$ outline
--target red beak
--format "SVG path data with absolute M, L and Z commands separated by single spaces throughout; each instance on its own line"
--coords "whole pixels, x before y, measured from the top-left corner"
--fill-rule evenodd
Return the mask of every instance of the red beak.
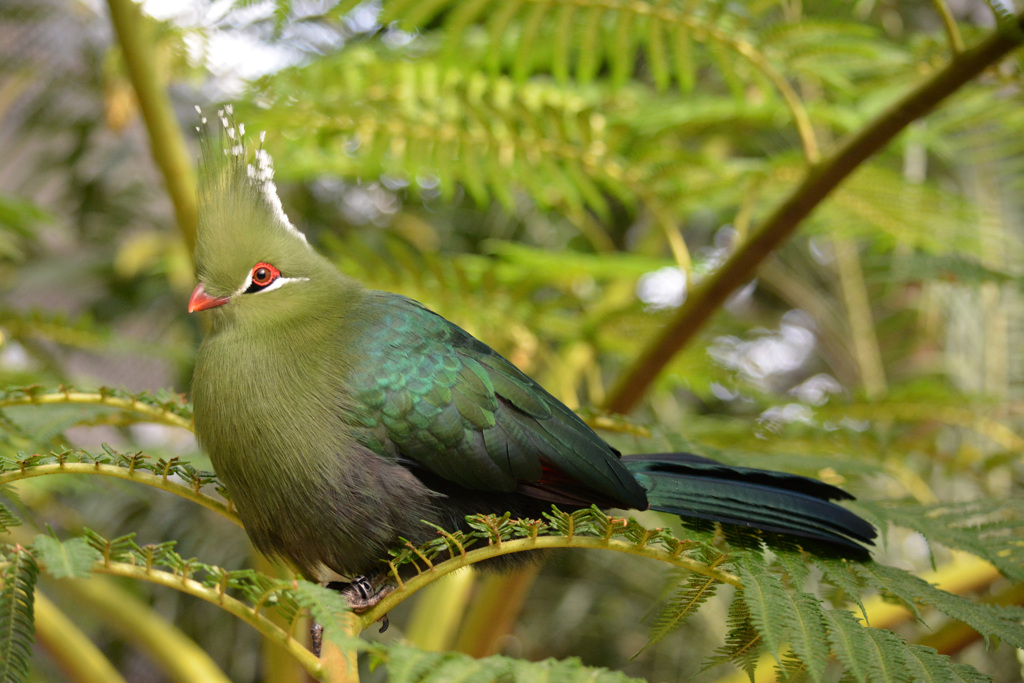
M 223 305 L 230 301 L 230 297 L 215 297 L 206 293 L 203 285 L 200 281 L 190 297 L 188 308 L 188 312 L 191 313 Z

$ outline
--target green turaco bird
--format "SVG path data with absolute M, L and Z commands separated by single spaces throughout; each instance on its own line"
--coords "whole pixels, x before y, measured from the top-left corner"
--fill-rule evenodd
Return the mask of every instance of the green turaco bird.
M 375 604 L 389 550 L 405 539 L 419 544 L 437 536 L 425 521 L 450 530 L 465 527 L 465 516 L 480 512 L 535 517 L 555 504 L 566 510 L 592 506 L 661 511 L 786 534 L 858 555 L 875 536 L 873 526 L 830 500 L 851 498 L 844 491 L 816 480 L 778 472 L 727 466 L 699 456 L 677 453 L 622 457 L 564 405 L 492 349 L 452 323 L 405 296 L 363 288 L 317 253 L 284 214 L 273 183 L 270 157 L 260 148 L 248 164 L 243 133 L 223 117 L 226 131 L 220 142 L 204 137 L 199 194 L 200 221 L 195 259 L 199 281 L 188 307 L 210 317 L 209 330 L 198 353 L 192 385 L 196 433 L 233 500 L 249 537 L 260 552 L 286 558 L 309 577 L 324 582 L 370 577 L 371 592 L 361 581 L 362 608 Z

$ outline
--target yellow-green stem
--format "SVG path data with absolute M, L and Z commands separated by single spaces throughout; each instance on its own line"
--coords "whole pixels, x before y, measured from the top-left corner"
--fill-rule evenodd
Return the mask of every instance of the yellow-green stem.
M 62 580 L 54 584 L 65 594 L 89 607 L 89 612 L 105 622 L 126 640 L 143 648 L 159 665 L 161 671 L 174 681 L 185 683 L 200 681 L 207 683 L 230 683 L 230 681 L 204 650 L 144 603 L 106 578 L 97 576 L 88 579 Z
M 0 407 L 8 407 L 34 405 L 73 404 L 104 405 L 142 415 L 152 422 L 178 427 L 193 431 L 192 421 L 165 409 L 135 400 L 105 395 L 101 393 L 70 391 L 42 394 L 0 398 Z
M 410 643 L 423 650 L 442 652 L 453 649 L 454 640 L 471 594 L 476 583 L 476 574 L 471 567 L 450 576 L 447 580 L 437 583 L 419 598 L 405 628 L 405 637 Z
M 474 563 L 502 555 L 531 550 L 559 548 L 580 548 L 608 550 L 646 557 L 666 562 L 680 568 L 689 570 L 737 587 L 742 586 L 737 576 L 686 556 L 670 552 L 659 547 L 643 546 L 615 538 L 609 539 L 587 536 L 542 536 L 544 537 L 515 539 L 474 549 L 438 564 L 406 581 L 395 591 L 386 597 L 374 608 L 361 615 L 361 629 L 367 628 L 409 596 L 438 578 Z
M 136 482 L 166 491 L 195 502 L 241 526 L 241 523 L 236 514 L 224 502 L 196 491 L 191 487 L 173 481 L 163 476 L 136 470 L 132 470 L 127 467 L 97 463 L 53 463 L 44 465 L 37 465 L 16 470 L 9 470 L 0 474 L 0 485 L 7 484 L 36 477 L 59 474 L 86 474 L 106 476 Z
M 36 590 L 34 596 L 34 620 L 37 640 L 57 662 L 66 675 L 66 680 L 82 683 L 125 683 L 125 680 L 99 649 L 63 612 L 52 603 L 42 591 Z
M 540 570 L 539 566 L 535 565 L 516 572 L 509 576 L 488 576 L 481 584 L 481 588 L 472 608 L 467 614 L 453 649 L 478 658 L 498 653 L 503 637 L 511 633 L 527 596 Z
M 129 78 L 136 93 L 140 110 L 148 132 L 153 158 L 163 177 L 175 211 L 176 219 L 191 255 L 194 248 L 198 221 L 194 164 L 187 150 L 181 130 L 175 117 L 162 75 L 158 70 L 152 21 L 143 15 L 139 6 L 132 0 L 108 0 L 111 21 L 123 54 Z
M 887 392 L 887 383 L 878 339 L 857 246 L 852 240 L 837 236 L 832 241 L 841 293 L 845 305 L 852 343 L 858 367 L 862 387 L 868 399 L 878 399 Z
M 172 573 L 121 562 L 97 563 L 92 570 L 97 572 L 144 581 L 183 592 L 215 605 L 247 623 L 258 631 L 270 642 L 287 650 L 316 680 L 323 680 L 324 673 L 322 663 L 302 644 L 264 615 L 256 613 L 253 609 L 244 603 L 202 583 Z

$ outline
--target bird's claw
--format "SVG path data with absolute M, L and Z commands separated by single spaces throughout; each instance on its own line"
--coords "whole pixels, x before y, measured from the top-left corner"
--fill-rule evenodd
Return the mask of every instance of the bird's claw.
M 355 613 L 362 614 L 373 608 L 388 595 L 395 590 L 394 586 L 387 584 L 375 586 L 371 579 L 365 576 L 361 576 L 348 583 L 340 582 L 332 582 L 327 584 L 328 588 L 336 590 L 344 596 Z M 386 613 L 379 620 L 381 624 L 380 633 L 386 631 L 389 626 L 389 620 Z
M 351 582 L 328 582 L 326 587 L 339 593 L 346 598 L 353 612 L 360 614 L 369 611 L 388 595 L 396 589 L 388 584 L 377 586 L 367 576 L 359 576 Z M 319 658 L 321 653 L 323 636 L 323 625 L 313 620 L 310 628 L 312 653 Z M 389 626 L 388 614 L 384 614 L 377 621 L 381 623 L 379 633 L 385 632 Z

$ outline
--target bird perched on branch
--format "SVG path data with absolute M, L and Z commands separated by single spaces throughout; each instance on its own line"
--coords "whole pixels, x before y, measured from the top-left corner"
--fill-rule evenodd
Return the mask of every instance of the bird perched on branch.
M 814 479 L 778 472 L 730 466 L 684 452 L 622 457 L 573 412 L 500 355 L 462 329 L 405 296 L 363 288 L 316 252 L 284 214 L 275 188 L 270 157 L 260 146 L 250 163 L 243 128 L 230 122 L 227 114 L 221 136 L 204 135 L 199 185 L 200 219 L 195 258 L 199 283 L 189 301 L 189 312 L 204 311 L 212 320 L 197 357 L 192 388 L 196 433 L 233 500 L 249 537 L 260 552 L 286 558 L 309 577 L 323 582 L 371 577 L 348 595 L 358 607 L 368 608 L 381 598 L 387 552 L 405 538 L 417 545 L 437 536 L 426 521 L 448 530 L 465 529 L 465 516 L 480 512 L 535 518 L 555 504 L 569 510 L 592 506 L 659 511 L 789 535 L 851 554 L 863 554 L 877 533 L 869 523 L 831 501 L 851 498 L 842 490 Z

